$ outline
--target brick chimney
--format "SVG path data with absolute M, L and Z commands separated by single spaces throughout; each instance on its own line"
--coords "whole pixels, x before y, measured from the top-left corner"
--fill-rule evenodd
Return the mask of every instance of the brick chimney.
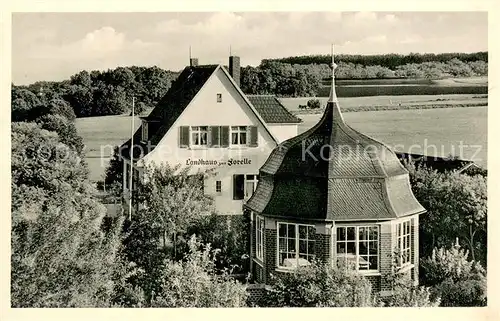
M 198 58 L 190 58 L 190 66 L 193 67 L 199 66 L 198 65 Z
M 229 72 L 231 76 L 239 87 L 240 85 L 240 57 L 236 56 L 230 56 L 229 59 Z

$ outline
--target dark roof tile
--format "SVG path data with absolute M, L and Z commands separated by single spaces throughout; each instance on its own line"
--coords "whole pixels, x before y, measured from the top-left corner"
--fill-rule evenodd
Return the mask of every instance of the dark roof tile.
M 247 95 L 248 98 L 257 111 L 261 116 L 266 123 L 299 123 L 303 121 L 301 119 L 295 116 L 287 110 L 275 96 L 269 95 Z

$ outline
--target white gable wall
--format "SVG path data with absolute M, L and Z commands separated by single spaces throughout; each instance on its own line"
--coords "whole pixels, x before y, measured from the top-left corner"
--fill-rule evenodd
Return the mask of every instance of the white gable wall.
M 280 143 L 286 140 L 296 136 L 298 135 L 298 125 L 296 124 L 267 124 L 268 127 L 271 132 L 276 138 L 279 142 Z
M 239 200 L 233 200 L 233 174 L 258 174 L 259 169 L 267 159 L 271 151 L 276 147 L 276 143 L 267 130 L 241 96 L 223 71 L 219 67 L 216 72 L 210 77 L 202 88 L 151 153 L 143 157 L 144 164 L 160 163 L 167 162 L 171 165 L 189 166 L 190 162 L 199 160 L 212 161 L 217 161 L 217 165 L 192 165 L 192 172 L 214 169 L 214 176 L 207 179 L 205 183 L 205 193 L 214 196 L 217 208 L 221 214 L 241 214 L 243 201 Z M 179 148 L 179 131 L 181 126 L 258 126 L 258 147 L 200 148 Z M 217 180 L 221 181 L 222 190 L 219 194 L 215 192 L 215 184 Z M 242 160 L 245 164 L 228 164 L 229 159 Z M 217 103 L 217 93 L 222 93 L 222 103 Z

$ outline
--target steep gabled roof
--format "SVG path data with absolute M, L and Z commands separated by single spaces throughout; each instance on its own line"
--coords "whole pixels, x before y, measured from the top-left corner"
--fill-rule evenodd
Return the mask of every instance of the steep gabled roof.
M 231 83 L 256 116 L 259 121 L 263 124 L 265 129 L 274 141 L 279 142 L 276 138 L 265 125 L 266 121 L 259 111 L 242 91 L 224 67 L 220 65 L 202 65 L 186 67 L 172 85 L 165 95 L 147 117 L 141 118 L 147 120 L 152 120 L 161 122 L 160 126 L 154 133 L 150 132 L 149 144 L 145 144 L 141 142 L 141 138 L 142 134 L 139 128 L 134 135 L 134 145 L 141 148 L 134 148 L 134 159 L 141 158 L 152 151 L 180 116 L 189 104 L 202 88 L 210 77 L 220 68 L 229 79 Z M 131 141 L 130 139 L 121 146 L 120 150 L 121 158 L 130 159 L 130 149 Z M 285 109 L 284 111 L 280 111 L 280 118 L 283 119 L 284 115 L 289 112 Z M 267 110 L 268 107 L 261 107 L 261 110 Z M 272 114 L 266 111 L 267 116 Z M 280 104 L 283 109 L 285 107 Z
M 202 65 L 200 66 L 190 66 L 186 67 L 172 84 L 170 88 L 165 95 L 147 117 L 151 119 L 161 119 L 162 123 L 158 130 L 154 133 L 151 133 L 151 137 L 150 141 L 152 146 L 156 145 L 167 132 L 213 73 L 217 69 L 218 65 Z M 146 145 L 140 143 L 141 133 L 139 128 L 134 135 L 134 145 L 140 145 L 146 154 L 152 150 L 146 149 Z M 131 158 L 129 149 L 132 140 L 128 140 L 121 148 L 121 156 L 127 159 Z M 134 159 L 141 156 L 139 148 L 134 148 Z
M 274 123 L 282 124 L 299 123 L 303 121 L 291 113 L 283 106 L 276 96 L 272 95 L 246 95 L 251 102 L 255 108 L 262 117 L 266 123 L 276 124 Z

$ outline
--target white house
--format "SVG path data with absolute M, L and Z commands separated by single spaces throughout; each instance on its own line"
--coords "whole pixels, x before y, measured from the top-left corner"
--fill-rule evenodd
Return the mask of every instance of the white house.
M 191 59 L 190 66 L 186 67 L 174 82 L 165 96 L 147 117 L 143 117 L 141 126 L 134 135 L 134 176 L 139 180 L 142 176 L 142 168 L 146 165 L 166 162 L 172 166 L 179 164 L 184 167 L 189 166 L 192 173 L 210 170 L 214 173 L 205 179 L 205 193 L 214 197 L 216 208 L 220 214 L 234 215 L 242 213 L 242 205 L 253 193 L 257 185 L 259 169 L 266 160 L 271 152 L 280 142 L 297 135 L 299 119 L 290 113 L 279 101 L 276 97 L 269 95 L 256 95 L 246 96 L 239 87 L 240 69 L 239 57 L 231 56 L 229 60 L 229 72 L 223 65 L 197 65 L 197 59 Z M 124 161 L 123 190 L 125 197 L 129 196 L 130 151 L 131 139 L 120 147 L 121 156 Z

